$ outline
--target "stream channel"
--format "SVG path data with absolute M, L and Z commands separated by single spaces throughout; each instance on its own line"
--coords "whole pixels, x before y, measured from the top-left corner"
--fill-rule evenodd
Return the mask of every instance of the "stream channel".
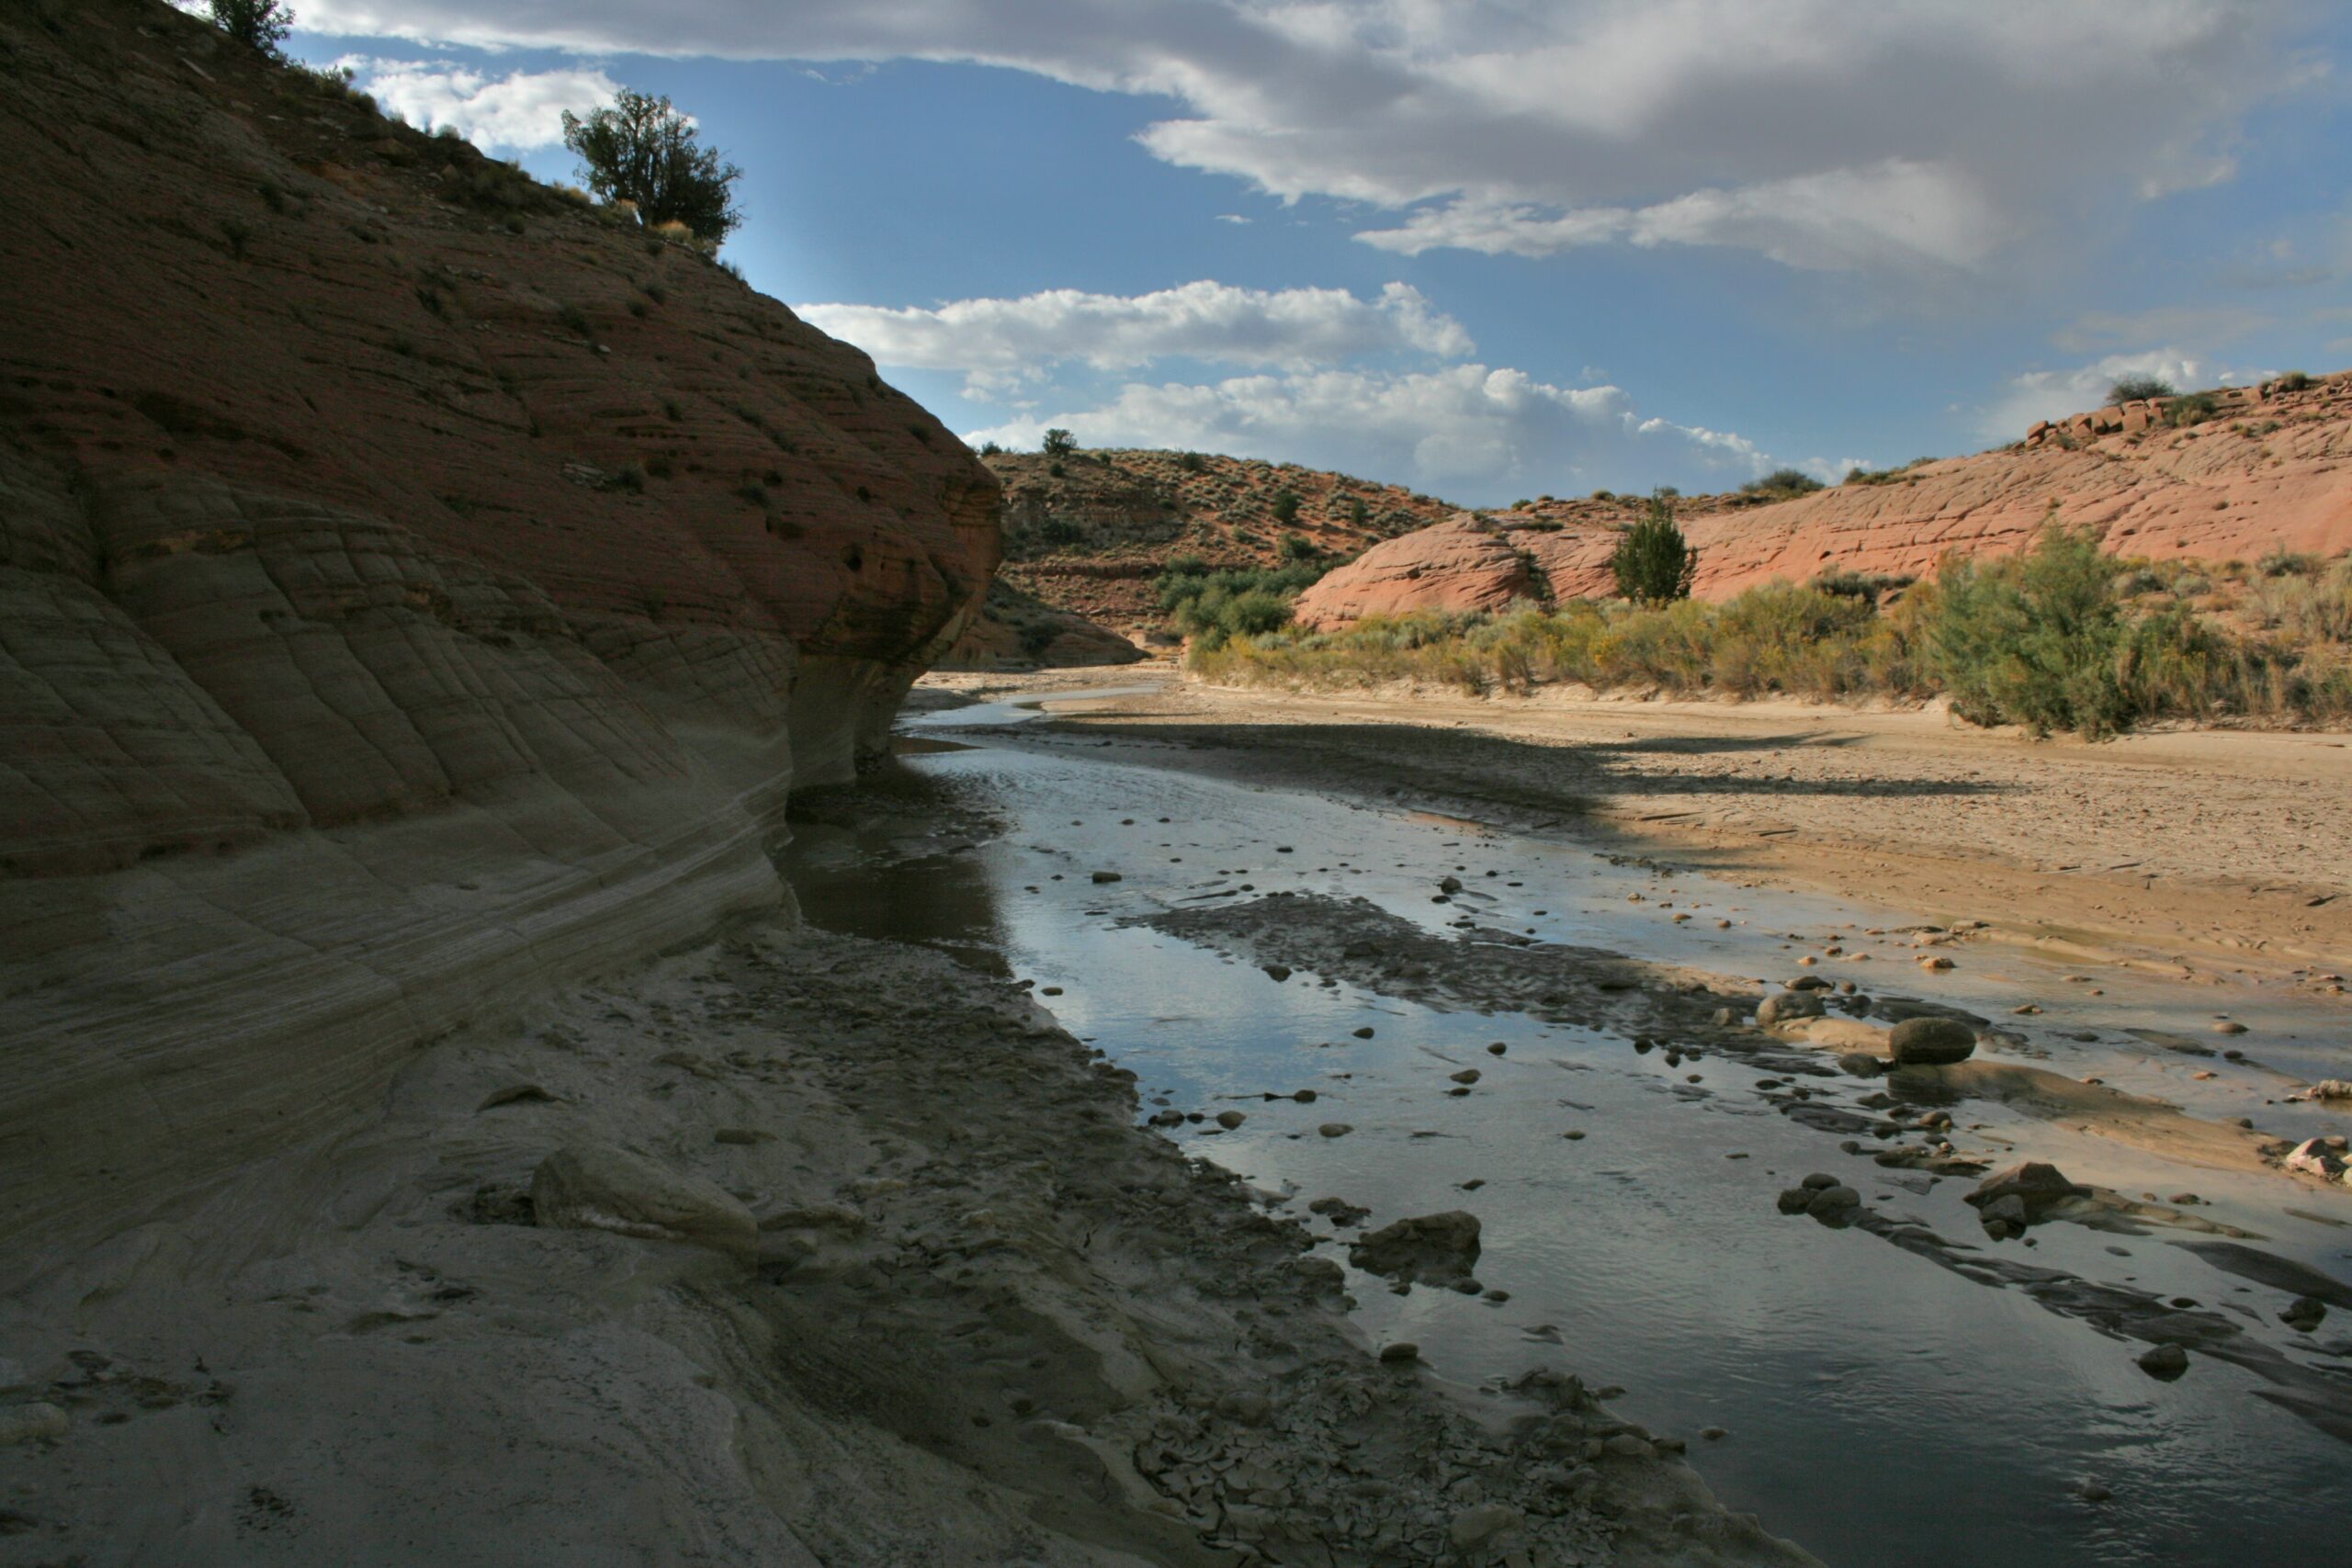
M 1435 1374 L 1468 1386 L 1553 1365 L 1606 1388 L 1617 1415 L 1679 1438 L 1721 1499 L 1840 1568 L 2104 1564 L 2264 1565 L 2342 1559 L 2352 1500 L 2352 1199 L 2267 1172 L 2203 1170 L 1981 1100 L 1952 1104 L 1959 1147 L 1998 1167 L 2029 1157 L 2188 1218 L 2179 1223 L 2047 1224 L 1996 1244 L 1961 1200 L 1973 1181 L 1880 1167 L 1757 1085 L 1785 1075 L 1714 1050 L 1675 1066 L 1625 1036 L 1502 1011 L 1442 1011 L 1302 969 L 1285 978 L 1132 920 L 1279 892 L 1364 899 L 1448 939 L 1475 924 L 1779 986 L 1804 954 L 1845 948 L 1821 973 L 1974 1011 L 2002 1030 L 1984 1050 L 2286 1135 L 2343 1130 L 2346 1118 L 2281 1102 L 2294 1082 L 2346 1071 L 2345 1015 L 2309 998 L 2143 977 L 2107 965 L 2088 983 L 2030 950 L 1970 944 L 1951 972 L 1918 969 L 1902 909 L 1736 886 L 1409 809 L 1198 776 L 1151 743 L 1034 728 L 1038 699 L 908 714 L 902 758 L 869 786 L 796 823 L 788 869 L 808 919 L 855 935 L 933 944 L 978 967 L 1026 979 L 1064 1026 L 1139 1077 L 1143 1109 L 1206 1113 L 1168 1135 L 1247 1179 L 1344 1265 L 1346 1239 L 1402 1216 L 1467 1208 L 1485 1227 L 1476 1276 L 1501 1302 L 1349 1272 L 1357 1324 L 1373 1343 L 1412 1338 Z M 2150 1345 L 2098 1308 L 2156 1298 L 2235 1347 L 2165 1382 L 2135 1364 Z M 1853 1184 L 1872 1213 L 1943 1238 L 1944 1262 L 1872 1231 L 1781 1214 L 1775 1196 L 1814 1171 Z M 2278 1318 L 2316 1273 L 2343 1298 L 2311 1333 Z M 1880 1086 L 1827 1071 L 1808 1104 L 1849 1105 Z M 1372 1211 L 1360 1228 L 1339 1230 L 1306 1205 L 1329 1195 Z M 2250 1032 L 2193 1045 L 2222 1010 Z M 1044 698 L 1051 707 L 1119 692 Z

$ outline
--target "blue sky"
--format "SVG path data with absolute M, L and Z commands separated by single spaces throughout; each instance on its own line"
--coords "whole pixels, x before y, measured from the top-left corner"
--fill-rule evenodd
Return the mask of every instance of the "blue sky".
M 1783 463 L 1835 474 L 1997 444 L 2039 417 L 2093 405 L 2116 374 L 2150 370 L 2188 386 L 2352 366 L 2352 7 L 2231 0 L 296 0 L 300 57 L 355 64 L 362 83 L 417 124 L 449 124 L 547 178 L 571 178 L 557 118 L 626 85 L 671 96 L 746 173 L 730 256 L 754 285 L 853 343 L 967 438 L 1027 446 L 1057 423 L 1088 444 L 1190 446 L 1339 468 L 1480 505 L 1538 493 L 1722 488 Z

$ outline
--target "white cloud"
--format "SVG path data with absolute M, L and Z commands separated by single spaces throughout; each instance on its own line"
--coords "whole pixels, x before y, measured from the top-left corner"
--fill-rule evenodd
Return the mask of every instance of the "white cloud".
M 1768 457 L 1742 436 L 1637 415 L 1627 394 L 1616 387 L 1569 389 L 1546 384 L 1520 370 L 1466 364 L 1422 372 L 1335 370 L 1237 378 L 1210 385 L 1131 383 L 1101 405 L 1028 416 L 967 434 L 969 441 L 1033 446 L 1048 427 L 1067 427 L 1085 444 L 1204 449 L 1289 460 L 1415 485 L 1467 502 L 1490 505 L 1538 491 L 1566 493 L 1623 480 L 1630 471 L 1710 489 L 1751 478 L 1772 466 Z
M 1740 245 L 1799 266 L 1982 268 L 2011 240 L 2075 224 L 2087 243 L 2109 232 L 2115 207 L 2229 176 L 2229 133 L 2253 104 L 2309 86 L 2323 68 L 2300 53 L 2292 31 L 2310 12 L 2278 0 L 2038 0 L 2032 5 L 1967 0 L 797 0 L 789 6 L 692 0 L 306 0 L 305 25 L 323 30 L 573 50 L 842 61 L 917 58 L 995 63 L 1093 88 L 1164 96 L 1184 107 L 1142 134 L 1143 145 L 1170 163 L 1239 178 L 1284 200 L 1313 195 L 1363 201 L 1407 217 L 1367 229 L 1395 249 L 1459 244 L 1526 253 L 1591 243 Z
M 566 110 L 582 113 L 614 98 L 620 85 L 600 70 L 560 70 L 537 73 L 516 72 L 499 78 L 445 62 L 424 62 L 351 57 L 344 62 L 358 73 L 359 84 L 384 106 L 413 124 L 430 129 L 451 127 L 483 150 L 519 152 L 562 144 L 561 114 Z
M 1456 359 L 1476 350 L 1464 328 L 1408 285 L 1391 282 L 1376 299 L 1362 299 L 1340 288 L 1253 290 L 1205 280 L 1136 296 L 1115 296 L 1058 288 L 1015 299 L 974 299 L 927 309 L 825 303 L 796 307 L 811 324 L 868 350 L 882 364 L 900 367 L 960 370 L 1001 385 L 1008 378 L 1034 378 L 1054 365 L 1076 361 L 1100 370 L 1129 370 L 1177 356 L 1229 365 L 1301 369 L 1399 351 Z
M 1870 168 L 1843 169 L 1739 188 L 1699 190 L 1643 209 L 1588 208 L 1552 217 L 1528 206 L 1496 208 L 1464 200 L 1417 209 L 1400 228 L 1363 231 L 1356 238 L 1380 248 L 1413 254 L 1442 247 L 1538 256 L 1580 246 L 1622 241 L 1645 247 L 1674 243 L 1751 248 L 1788 265 L 1822 270 L 1923 263 L 1968 267 L 1984 260 L 2006 237 L 2001 216 L 1972 188 L 1966 175 L 1951 168 L 1894 160 Z

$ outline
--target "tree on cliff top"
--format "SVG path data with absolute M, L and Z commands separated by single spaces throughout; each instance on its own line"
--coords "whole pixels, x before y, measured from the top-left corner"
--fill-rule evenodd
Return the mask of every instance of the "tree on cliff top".
M 279 0 L 209 0 L 209 12 L 214 24 L 232 38 L 275 58 L 282 57 L 281 43 L 293 24 L 293 12 Z
M 2120 378 L 2113 382 L 2107 394 L 2109 405 L 2118 405 L 2132 401 L 2171 398 L 2177 395 L 2176 388 L 2167 380 L 2152 375 L 2137 375 Z
M 742 216 L 731 204 L 731 186 L 742 177 L 741 169 L 724 162 L 718 151 L 700 146 L 693 120 L 676 110 L 670 99 L 621 89 L 613 104 L 597 108 L 583 118 L 567 110 L 562 115 L 565 145 L 581 159 L 587 186 L 605 201 L 630 200 L 648 228 L 676 221 L 715 248 L 741 223 Z
M 1637 604 L 1659 604 L 1689 597 L 1694 575 L 1697 554 L 1676 524 L 1670 502 L 1661 496 L 1652 498 L 1646 515 L 1623 534 L 1611 561 L 1620 594 Z

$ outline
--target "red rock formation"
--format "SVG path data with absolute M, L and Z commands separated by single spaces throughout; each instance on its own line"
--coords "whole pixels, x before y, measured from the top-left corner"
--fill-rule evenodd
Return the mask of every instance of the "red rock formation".
M 2018 446 L 1940 461 L 1770 504 L 1735 494 L 1678 502 L 1679 521 L 1700 554 L 1694 594 L 1719 601 L 1765 581 L 1805 581 L 1827 570 L 1916 577 L 1930 574 L 1946 553 L 2000 555 L 2024 548 L 2048 520 L 2094 527 L 2115 556 L 2255 560 L 2275 549 L 2329 556 L 2352 550 L 2352 373 L 2291 391 L 2273 387 L 2219 391 L 2213 418 L 2177 428 L 2161 405 L 2135 404 L 2037 426 Z M 1300 620 L 1326 628 L 1376 611 L 1486 608 L 1509 598 L 1532 570 L 1556 600 L 1612 595 L 1611 563 L 1623 503 L 1550 502 L 1495 514 L 1496 536 L 1467 557 L 1459 521 L 1400 537 L 1328 576 L 1298 602 Z
M 1529 558 L 1493 525 L 1469 513 L 1373 547 L 1352 562 L 1326 575 L 1299 596 L 1293 614 L 1301 624 L 1322 630 L 1375 615 L 1396 615 L 1427 608 L 1459 612 L 1499 610 L 1517 598 L 1533 598 L 1537 581 Z
M 933 417 L 875 377 L 872 364 L 707 261 L 247 51 L 155 0 L 0 7 L 0 107 L 17 218 L 0 236 L 0 938 L 9 1012 L 0 1134 L 37 1189 L 0 1198 L 0 1233 L 145 1179 L 165 1185 L 226 1151 L 374 1091 L 400 1046 L 529 984 L 673 942 L 729 911 L 786 898 L 765 855 L 789 784 L 842 777 L 881 739 L 906 684 L 963 630 L 996 561 L 997 483 Z M 223 1092 L 158 1097 L 156 1073 Z

